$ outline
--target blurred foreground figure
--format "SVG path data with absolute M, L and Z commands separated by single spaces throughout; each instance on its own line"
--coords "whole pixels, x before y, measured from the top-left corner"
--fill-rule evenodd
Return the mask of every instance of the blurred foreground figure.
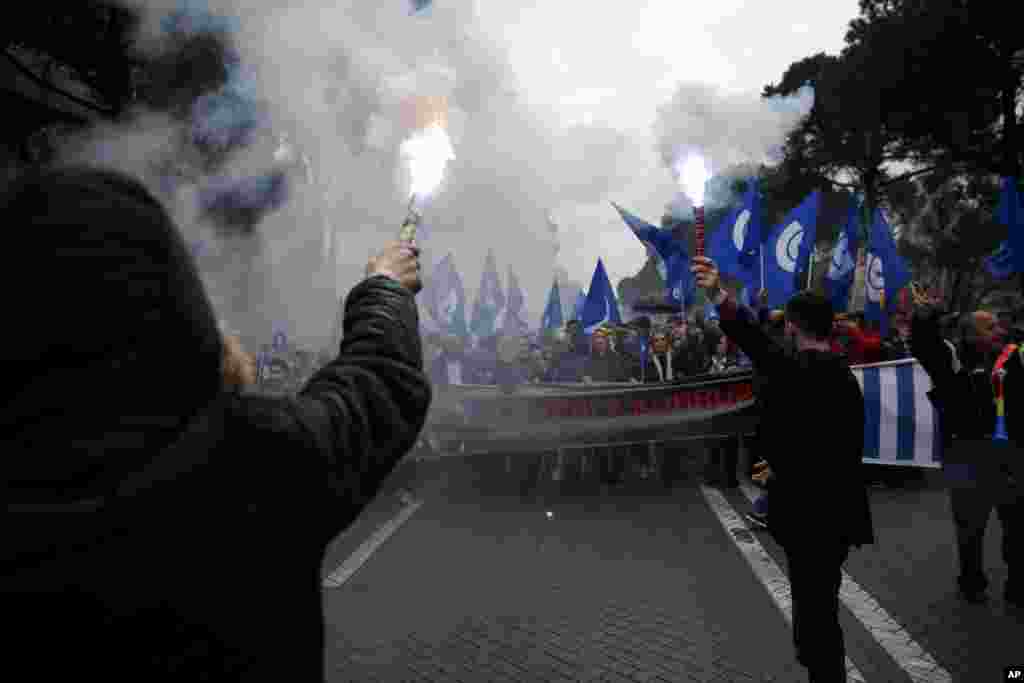
M 65 168 L 19 179 L 0 200 L 12 252 L 47 276 L 28 292 L 13 268 L 3 271 L 5 291 L 21 291 L 10 312 L 20 334 L 6 338 L 12 371 L 3 378 L 3 473 L 5 505 L 2 594 L 6 663 L 40 680 L 115 679 L 150 681 L 324 680 L 321 562 L 326 545 L 355 518 L 418 437 L 431 397 L 424 371 L 414 294 L 420 288 L 417 250 L 396 243 L 371 260 L 365 278 L 347 297 L 343 340 L 336 358 L 312 377 L 297 395 L 283 398 L 244 395 L 234 390 L 252 379 L 248 360 L 222 338 L 187 245 L 161 205 L 138 182 L 111 172 Z
M 810 683 L 833 683 L 847 680 L 843 636 L 838 617 L 842 566 L 852 548 L 875 542 L 870 507 L 861 472 L 864 432 L 864 404 L 861 388 L 845 360 L 831 352 L 830 337 L 834 314 L 828 300 L 811 292 L 799 292 L 785 305 L 784 334 L 793 339 L 794 353 L 788 353 L 740 311 L 726 290 L 721 289 L 718 270 L 712 259 L 695 257 L 692 270 L 720 315 L 722 331 L 750 357 L 756 369 L 767 380 L 762 387 L 760 453 L 772 472 L 771 507 L 771 531 L 786 553 L 792 595 L 793 633 L 797 659 L 807 670 Z M 833 513 L 831 525 L 820 528 L 808 526 L 806 516 L 827 510 Z M 799 429 L 814 431 L 815 426 L 828 424 L 830 440 L 805 439 Z M 822 472 L 830 473 L 824 482 Z

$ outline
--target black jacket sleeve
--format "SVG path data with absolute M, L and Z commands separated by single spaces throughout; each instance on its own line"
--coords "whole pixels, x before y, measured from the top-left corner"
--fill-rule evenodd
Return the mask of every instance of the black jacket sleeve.
M 787 359 L 784 349 L 766 334 L 754 321 L 741 313 L 733 300 L 730 296 L 719 308 L 720 326 L 722 330 L 750 359 L 759 374 L 768 377 L 784 370 Z
M 928 307 L 920 307 L 913 313 L 910 346 L 911 354 L 920 362 L 932 381 L 935 391 L 932 396 L 933 402 L 941 395 L 951 392 L 954 382 L 954 371 L 951 353 L 942 338 L 939 327 L 940 310 Z
M 293 414 L 295 425 L 317 458 L 316 469 L 334 493 L 357 505 L 370 500 L 398 462 L 414 444 L 424 424 L 431 397 L 430 383 L 424 372 L 417 308 L 412 294 L 396 282 L 386 277 L 372 277 L 357 285 L 347 297 L 344 320 L 344 335 L 337 358 L 314 375 L 285 410 Z

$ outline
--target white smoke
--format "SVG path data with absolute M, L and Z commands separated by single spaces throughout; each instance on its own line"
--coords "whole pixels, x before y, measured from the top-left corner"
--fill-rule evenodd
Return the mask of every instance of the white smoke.
M 512 268 L 524 288 L 529 310 L 542 310 L 556 263 L 547 211 L 567 201 L 596 202 L 629 177 L 629 164 L 621 157 L 626 143 L 621 133 L 601 125 L 561 128 L 519 99 L 505 56 L 482 31 L 471 0 L 448 1 L 435 7 L 430 18 L 410 16 L 405 0 L 281 2 L 277 0 L 121 0 L 143 12 L 136 47 L 150 55 L 168 51 L 168 16 L 183 13 L 191 31 L 216 30 L 227 36 L 250 86 L 246 93 L 267 110 L 273 135 L 286 132 L 301 159 L 290 174 L 290 198 L 284 207 L 263 217 L 251 235 L 218 231 L 199 212 L 197 196 L 207 177 L 177 187 L 168 201 L 188 240 L 207 243 L 199 262 L 219 316 L 243 333 L 248 344 L 269 341 L 272 324 L 279 320 L 299 342 L 317 344 L 329 337 L 337 302 L 361 277 L 368 255 L 397 234 L 407 198 L 408 178 L 397 151 L 403 135 L 402 100 L 408 93 L 446 95 L 450 106 L 448 125 L 457 156 L 425 214 L 430 235 L 423 245 L 429 263 L 452 251 L 472 302 L 488 248 L 495 249 L 500 273 Z M 160 183 L 151 166 L 168 157 L 181 164 L 194 161 L 184 125 L 159 112 L 139 112 L 131 124 L 95 129 L 67 155 L 119 168 L 143 177 L 155 188 Z M 278 142 L 262 140 L 235 148 L 215 174 L 241 179 L 268 173 L 277 166 L 272 153 Z M 337 232 L 330 263 L 324 264 L 332 229 Z
M 679 85 L 671 99 L 659 108 L 654 128 L 658 152 L 665 167 L 671 170 L 678 160 L 690 152 L 703 154 L 713 174 L 719 174 L 720 170 L 739 165 L 767 163 L 777 160 L 777 154 L 788 133 L 810 112 L 814 102 L 814 90 L 808 85 L 797 93 L 788 97 L 763 98 L 755 93 L 729 93 L 713 85 L 698 83 L 684 83 Z
M 540 102 L 541 83 L 518 84 L 501 41 L 503 7 L 478 17 L 474 0 L 437 1 L 429 18 L 410 16 L 406 0 L 120 0 L 144 11 L 136 45 L 149 55 L 168 50 L 167 16 L 185 9 L 193 31 L 212 30 L 226 34 L 240 65 L 227 90 L 250 97 L 254 111 L 219 108 L 216 114 L 260 119 L 264 109 L 274 136 L 237 147 L 215 174 L 244 179 L 274 171 L 279 133 L 287 133 L 296 150 L 287 205 L 263 217 L 252 234 L 219 232 L 200 212 L 197 198 L 207 177 L 176 187 L 167 199 L 188 240 L 208 243 L 200 265 L 219 314 L 248 341 L 269 341 L 272 325 L 281 320 L 293 338 L 315 344 L 329 336 L 339 297 L 360 279 L 368 256 L 397 233 L 407 200 L 408 181 L 397 151 L 403 135 L 401 94 L 426 90 L 449 97 L 449 129 L 457 154 L 425 216 L 430 235 L 422 244 L 428 264 L 453 251 L 471 306 L 488 247 L 494 249 L 501 274 L 513 269 L 524 289 L 529 310 L 543 310 L 554 269 L 568 264 L 576 281 L 587 279 L 601 256 L 613 280 L 636 271 L 644 252 L 607 203 L 613 199 L 653 223 L 676 187 L 651 150 L 654 143 L 662 160 L 688 146 L 706 150 L 713 171 L 769 156 L 808 104 L 809 93 L 773 104 L 752 96 L 732 96 L 704 86 L 683 86 L 658 114 L 654 141 L 646 122 L 630 132 L 602 122 L 601 98 L 579 102 L 588 114 L 569 127 Z M 148 166 L 171 156 L 174 163 L 195 164 L 195 150 L 183 143 L 191 131 L 161 112 L 140 112 L 131 124 L 94 130 L 88 142 L 74 146 L 73 154 L 142 175 L 155 187 L 160 181 Z M 611 88 L 626 94 L 639 85 L 609 75 Z M 548 215 L 558 215 L 557 254 L 553 248 Z M 567 81 L 562 96 L 572 97 L 582 86 Z M 563 304 L 570 310 L 576 292 L 562 289 Z M 690 208 L 673 200 L 674 210 L 683 214 Z

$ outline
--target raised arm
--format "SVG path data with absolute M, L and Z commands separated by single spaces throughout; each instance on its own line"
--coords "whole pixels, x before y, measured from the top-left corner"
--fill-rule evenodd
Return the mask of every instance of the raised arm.
M 739 307 L 728 291 L 720 287 L 720 279 L 717 267 L 711 259 L 704 257 L 694 257 L 692 271 L 695 275 L 698 285 L 707 291 L 709 299 L 717 306 L 722 330 L 751 360 L 756 369 L 763 374 L 770 375 L 782 370 L 787 358 L 783 348 L 762 331 L 759 325 L 748 316 L 741 314 Z

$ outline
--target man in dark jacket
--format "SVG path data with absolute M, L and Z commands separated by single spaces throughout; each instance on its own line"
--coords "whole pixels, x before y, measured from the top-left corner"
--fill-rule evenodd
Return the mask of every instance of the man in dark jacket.
M 711 258 L 695 257 L 692 270 L 718 310 L 723 331 L 751 358 L 756 369 L 766 377 L 761 415 L 763 456 L 773 471 L 771 525 L 773 533 L 786 553 L 793 600 L 793 630 L 798 660 L 808 669 L 810 682 L 846 681 L 843 635 L 838 620 L 838 597 L 842 568 L 851 547 L 874 542 L 869 503 L 860 471 L 864 433 L 864 402 L 857 380 L 843 360 L 831 353 L 828 341 L 834 316 L 828 300 L 811 292 L 800 292 L 786 306 L 785 334 L 793 338 L 797 352 L 789 355 L 746 316 L 737 314 L 737 305 L 721 287 L 717 268 Z M 819 510 L 839 511 L 827 529 L 809 529 L 805 519 Z M 830 439 L 825 443 L 806 436 L 824 424 L 829 425 Z
M 1003 331 L 992 314 L 981 310 L 961 317 L 959 343 L 951 348 L 940 334 L 941 310 L 926 293 L 915 293 L 915 308 L 911 338 L 913 352 L 932 380 L 933 388 L 928 394 L 940 415 L 944 451 L 943 468 L 950 486 L 950 499 L 957 540 L 959 563 L 958 589 L 962 598 L 973 603 L 986 602 L 988 581 L 983 568 L 984 534 L 994 507 L 1003 527 L 1002 553 L 1009 572 L 1004 594 L 1006 603 L 1024 607 L 1024 499 L 1024 436 L 1020 422 L 1020 386 L 1024 379 L 1024 366 L 1018 349 L 1003 346 Z M 995 389 L 1001 385 L 1004 401 L 1005 438 L 992 438 L 998 432 Z
M 111 679 L 154 681 L 324 681 L 324 630 L 321 609 L 321 564 L 327 543 L 353 521 L 416 440 L 432 397 L 423 369 L 414 292 L 420 288 L 417 249 L 397 243 L 374 257 L 347 299 L 343 340 L 335 360 L 315 374 L 296 395 L 274 398 L 223 390 L 222 339 L 196 266 L 168 213 L 140 183 L 115 173 L 76 168 L 35 173 L 15 182 L 0 200 L 11 248 L 43 274 L 30 293 L 10 302 L 23 334 L 8 338 L 3 394 L 4 543 L 0 555 L 6 665 L 40 680 Z M 6 292 L 19 287 L 15 268 L 2 274 Z
M 628 381 L 628 367 L 623 356 L 611 348 L 609 330 L 602 328 L 598 328 L 593 331 L 591 339 L 591 352 L 587 359 L 583 369 L 583 382 L 619 382 Z

